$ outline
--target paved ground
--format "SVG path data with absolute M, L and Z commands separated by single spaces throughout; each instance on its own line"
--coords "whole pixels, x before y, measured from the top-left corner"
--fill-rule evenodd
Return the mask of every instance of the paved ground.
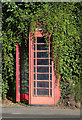
M 10 120 L 9 119 L 9 118 L 13 118 L 13 120 L 17 119 L 18 120 L 17 118 L 24 120 L 24 119 L 27 120 L 29 119 L 30 120 L 30 119 L 33 120 L 31 119 L 36 120 L 42 120 L 46 119 L 47 120 L 52 120 L 50 119 L 55 120 L 80 120 L 80 110 L 78 109 L 72 110 L 74 109 L 55 109 L 55 107 L 33 107 L 35 106 L 28 107 L 22 106 L 18 105 L 20 106 L 3 106 L 2 109 L 2 118 L 3 118 L 2 120 L 4 120 L 4 117 L 5 118 L 6 118 L 5 120 Z

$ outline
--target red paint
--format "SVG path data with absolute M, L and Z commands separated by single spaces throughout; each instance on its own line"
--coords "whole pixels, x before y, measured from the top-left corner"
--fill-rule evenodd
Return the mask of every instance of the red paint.
M 53 93 L 52 91 L 52 96 L 34 96 L 34 92 L 33 81 L 34 78 L 33 77 L 34 67 L 33 69 L 34 61 L 34 52 L 33 54 L 34 50 L 34 46 L 33 39 L 30 31 L 29 33 L 29 94 L 21 94 L 20 96 L 19 87 L 20 87 L 19 84 L 19 47 L 17 43 L 16 48 L 16 100 L 17 102 L 21 101 L 25 101 L 29 100 L 29 104 L 35 104 L 50 105 L 55 105 L 57 104 L 59 99 L 60 99 L 60 91 L 59 86 L 60 84 L 56 77 L 54 69 L 54 63 L 52 60 L 52 89 Z M 43 37 L 43 36 L 40 31 L 36 31 L 35 33 L 35 37 Z M 21 91 L 21 88 L 20 89 Z
M 54 71 L 55 83 L 55 88 L 54 86 L 55 90 L 55 106 L 57 104 L 60 99 L 60 91 L 59 84 L 60 86 L 59 79 L 58 81 L 55 75 L 55 71 Z M 53 66 L 54 68 L 54 65 Z
M 29 94 L 21 94 L 20 97 L 20 101 L 25 101 L 29 100 Z
M 54 102 L 55 101 L 55 106 L 58 102 L 60 100 L 60 96 L 62 95 L 60 94 L 60 88 L 59 87 L 60 86 L 60 83 L 59 80 L 57 80 L 56 75 L 54 70 L 54 60 L 53 60 L 53 78 L 56 81 L 54 82 L 54 96 L 55 96 Z M 53 47 L 52 47 L 52 52 L 53 52 Z M 55 58 L 52 56 L 53 58 Z M 53 55 L 53 54 L 52 55 Z
M 31 36 L 29 31 L 29 104 L 31 104 L 31 88 L 30 90 L 31 84 L 31 46 L 30 48 L 31 40 Z
M 37 96 L 39 95 L 35 96 L 34 97 L 34 92 L 33 88 L 34 90 L 33 83 L 33 78 L 34 80 L 33 75 L 33 70 L 34 72 L 33 68 L 34 62 L 33 64 L 34 60 L 33 61 L 34 57 L 34 52 L 33 54 L 34 50 L 33 43 L 33 39 L 31 35 L 31 32 L 29 32 L 29 104 L 35 104 L 50 105 L 56 105 L 57 104 L 59 99 L 60 99 L 60 95 L 59 82 L 56 77 L 54 69 L 54 63 L 52 59 L 52 89 L 53 93 L 52 91 L 52 96 L 48 97 L 50 96 Z M 35 31 L 35 38 L 39 37 L 43 37 L 42 33 L 39 31 Z
M 55 85 L 55 106 L 58 102 L 59 99 L 60 101 L 60 92 L 58 80 L 57 81 L 57 85 Z M 56 84 L 56 83 L 55 82 L 55 84 Z
M 37 31 L 36 29 L 35 36 L 36 37 L 43 37 L 43 36 L 40 31 Z
M 54 105 L 55 103 L 54 99 L 55 99 L 54 87 L 55 79 L 53 79 L 53 77 L 52 78 L 52 89 L 53 93 L 52 91 L 52 96 L 43 96 L 45 95 L 42 96 L 38 95 L 34 96 L 34 87 L 33 83 L 34 79 L 33 81 L 34 77 L 33 79 L 34 75 L 33 77 L 34 67 L 33 69 L 34 63 L 34 49 L 33 44 L 34 46 L 33 41 L 33 39 L 31 35 L 31 33 L 29 33 L 29 104 L 33 104 L 48 105 Z M 43 36 L 40 31 L 36 31 L 35 34 L 35 38 L 38 37 L 43 37 Z M 51 75 L 54 76 L 53 75 L 55 74 Z
M 20 97 L 19 88 L 20 87 L 19 84 L 19 47 L 17 43 L 16 48 L 16 102 L 19 102 L 20 101 Z

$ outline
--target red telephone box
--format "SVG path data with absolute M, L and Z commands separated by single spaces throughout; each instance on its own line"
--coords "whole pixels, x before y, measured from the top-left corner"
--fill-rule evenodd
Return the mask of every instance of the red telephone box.
M 36 30 L 35 33 L 35 39 L 34 41 L 32 34 L 31 36 L 31 32 L 29 32 L 29 86 L 27 86 L 27 88 L 29 87 L 29 92 L 23 93 L 21 89 L 22 86 L 21 85 L 22 81 L 24 81 L 24 79 L 21 80 L 21 73 L 18 66 L 16 69 L 16 101 L 23 101 L 28 100 L 30 105 L 53 105 L 57 104 L 57 103 L 60 98 L 60 94 L 59 85 L 55 75 L 54 69 L 54 65 L 52 57 L 52 49 L 50 44 L 50 36 L 48 36 L 49 41 L 47 44 L 45 40 L 45 39 L 40 30 Z M 19 56 L 17 56 L 19 51 L 18 49 L 18 45 L 17 44 L 16 51 L 16 67 L 19 63 Z M 20 78 L 19 77 L 19 72 L 20 74 Z M 20 58 L 20 62 L 21 64 L 21 60 Z M 20 63 L 20 67 L 21 69 L 21 65 Z M 28 79 L 25 80 L 28 81 Z M 20 89 L 20 90 L 18 89 L 19 87 Z M 23 69 L 22 70 L 24 73 Z M 20 80 L 19 82 L 19 78 Z M 20 55 L 21 57 L 21 54 Z M 23 76 L 23 73 L 22 74 Z

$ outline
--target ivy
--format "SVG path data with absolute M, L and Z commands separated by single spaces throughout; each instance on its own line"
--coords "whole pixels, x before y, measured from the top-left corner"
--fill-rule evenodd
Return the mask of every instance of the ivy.
M 2 5 L 3 14 L 2 12 L 3 25 L 3 38 L 2 42 L 3 50 L 2 48 L 3 58 L 3 64 L 2 62 L 3 68 L 3 81 L 6 81 L 6 85 L 3 89 L 3 93 L 5 94 L 5 92 L 4 91 L 9 89 L 9 82 L 10 80 L 13 85 L 14 88 L 15 84 L 15 74 L 15 70 L 16 68 L 14 67 L 16 63 L 15 55 L 16 53 L 16 45 L 18 42 L 21 47 L 22 40 L 25 44 L 25 46 L 28 46 L 28 41 L 29 35 L 28 37 L 29 29 L 29 24 L 30 26 L 32 31 L 34 31 L 36 26 L 35 27 L 35 23 L 42 28 L 42 32 L 46 35 L 45 36 L 49 33 L 52 41 L 53 51 L 54 67 L 56 74 L 57 77 L 61 76 L 60 77 L 60 84 L 61 96 L 62 102 L 66 103 L 67 101 L 67 97 L 69 100 L 71 95 L 75 97 L 77 101 L 80 101 L 80 75 L 81 71 L 80 69 L 81 49 L 81 44 L 80 46 L 81 40 L 80 26 L 81 24 L 81 10 L 82 4 L 77 2 L 66 3 L 62 2 L 61 3 L 43 2 L 22 2 L 24 3 L 18 2 L 5 2 Z

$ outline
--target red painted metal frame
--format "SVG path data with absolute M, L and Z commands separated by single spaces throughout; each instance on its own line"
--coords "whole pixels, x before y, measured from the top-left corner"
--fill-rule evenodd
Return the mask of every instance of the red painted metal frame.
M 52 59 L 52 65 L 48 65 L 51 66 L 52 66 L 52 90 L 53 90 L 52 95 L 52 97 L 53 95 L 52 100 L 50 96 L 46 97 L 48 96 L 44 97 L 39 96 L 35 97 L 33 95 L 33 91 L 32 93 L 33 89 L 33 72 L 34 74 L 33 68 L 34 64 L 33 63 L 33 44 L 35 44 L 37 43 L 34 43 L 33 43 L 33 39 L 30 31 L 29 34 L 29 104 L 42 104 L 47 105 L 45 104 L 50 105 L 56 105 L 57 104 L 59 99 L 60 99 L 60 93 L 59 84 L 60 86 L 59 82 L 56 77 L 54 69 L 54 63 Z M 43 37 L 43 36 L 40 31 L 36 31 L 35 34 L 35 38 L 38 37 Z M 39 66 L 43 66 L 41 65 L 36 65 Z M 38 42 L 37 45 L 38 44 L 39 44 Z M 43 44 L 42 42 L 41 44 Z M 42 102 L 41 100 L 42 98 Z
M 60 91 L 59 85 L 60 86 L 59 80 L 57 80 L 54 69 L 54 61 L 53 63 L 54 59 L 52 62 L 52 68 L 53 72 L 52 70 L 53 74 L 52 72 L 53 76 L 54 81 L 55 79 L 54 86 L 54 92 L 55 100 L 54 98 L 55 104 L 56 105 L 60 99 L 61 96 Z
M 34 90 L 33 82 L 34 82 L 33 78 L 34 80 L 33 75 L 34 71 L 33 70 L 34 62 L 33 64 L 34 60 L 33 62 L 34 57 L 34 53 L 33 55 L 34 50 L 33 46 L 34 42 L 33 44 L 33 39 L 30 31 L 29 36 L 29 104 L 33 104 L 48 105 L 54 105 L 55 103 L 54 98 L 55 100 L 55 96 L 54 93 L 55 95 L 54 86 L 55 81 L 54 77 L 52 77 L 52 89 L 53 93 L 52 91 L 52 96 L 48 95 L 50 96 L 42 96 L 38 95 L 34 96 L 34 91 L 33 88 Z M 43 36 L 40 31 L 36 31 L 35 34 L 35 38 L 39 37 L 43 37 Z M 53 76 L 53 72 L 52 71 L 52 76 Z
M 20 91 L 18 90 L 20 90 L 19 86 L 20 88 L 19 83 L 19 45 L 17 43 L 16 48 L 16 101 L 19 102 L 20 100 Z
M 17 43 L 16 48 L 16 102 L 22 101 L 26 101 L 29 100 L 29 94 L 21 94 L 21 81 L 23 80 L 20 79 L 21 77 L 21 65 L 19 62 L 19 45 Z M 21 63 L 21 50 L 20 52 L 20 61 Z M 19 63 L 20 65 L 20 72 L 19 69 Z M 19 72 L 20 74 L 20 78 L 19 77 Z M 19 84 L 19 82 L 20 82 L 20 83 Z M 20 85 L 20 86 L 19 87 L 19 85 Z
M 34 59 L 33 53 L 34 47 L 33 49 L 34 42 L 33 44 L 33 39 L 30 31 L 29 33 L 29 95 L 27 94 L 21 94 L 20 96 L 19 86 L 20 88 L 19 84 L 20 80 L 19 82 L 19 47 L 17 43 L 16 48 L 16 100 L 17 102 L 21 100 L 22 101 L 24 101 L 29 100 L 29 104 L 41 104 L 39 103 L 46 105 L 46 104 L 48 105 L 52 105 L 56 104 L 55 105 L 57 104 L 59 99 L 60 99 L 60 91 L 59 87 L 60 83 L 59 82 L 56 78 L 56 76 L 54 70 L 54 63 L 52 60 L 52 65 L 49 66 L 52 66 L 52 91 L 53 89 L 52 96 L 53 96 L 51 99 L 51 95 L 49 98 L 49 96 L 43 97 L 39 96 L 39 98 L 37 95 L 37 98 L 33 96 L 33 86 L 34 88 L 33 83 L 33 71 L 34 73 L 33 68 L 34 64 L 33 63 L 33 57 Z M 36 31 L 35 33 L 35 37 L 43 37 L 43 35 L 39 32 L 41 31 Z M 36 66 L 41 66 L 42 68 L 42 65 L 38 65 Z M 49 65 L 45 65 L 46 67 Z M 37 101 L 38 98 L 38 103 Z M 41 100 L 42 98 L 42 102 Z M 47 103 L 46 101 L 47 99 Z
M 29 104 L 31 104 L 31 41 L 32 37 L 30 31 L 29 33 Z

